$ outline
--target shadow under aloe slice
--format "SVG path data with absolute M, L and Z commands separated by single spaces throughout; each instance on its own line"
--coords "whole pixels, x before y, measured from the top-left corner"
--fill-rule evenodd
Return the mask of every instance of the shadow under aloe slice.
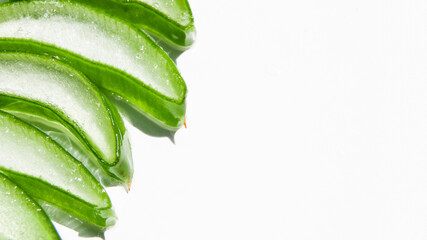
M 27 239 L 59 240 L 60 238 L 54 227 L 44 211 L 37 203 L 26 194 L 23 190 L 0 172 L 0 239 L 16 240 Z
M 175 65 L 168 55 L 145 34 L 134 26 L 124 22 L 118 18 L 107 15 L 97 9 L 71 2 L 51 1 L 33 1 L 27 2 L 0 3 L 0 49 L 7 51 L 16 51 L 40 54 L 47 54 L 67 63 L 83 73 L 105 93 L 121 97 L 161 127 L 170 130 L 176 130 L 182 126 L 185 114 L 186 85 Z
M 97 88 L 78 72 L 62 63 L 54 61 L 47 57 L 21 53 L 0 53 L 0 109 L 12 114 L 42 130 L 60 144 L 77 159 L 81 161 L 93 174 L 106 185 L 125 185 L 130 182 L 133 174 L 133 166 L 129 142 L 123 122 L 115 109 Z
M 115 215 L 111 207 L 111 202 L 105 190 L 101 185 L 81 163 L 74 158 L 47 135 L 30 125 L 7 113 L 0 111 L 0 162 L 0 171 L 6 175 L 36 201 L 40 200 L 44 203 L 46 202 L 59 208 L 68 214 L 96 226 L 102 231 L 115 223 Z

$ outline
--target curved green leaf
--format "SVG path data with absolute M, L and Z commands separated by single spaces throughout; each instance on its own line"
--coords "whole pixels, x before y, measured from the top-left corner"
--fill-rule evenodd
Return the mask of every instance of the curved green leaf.
M 115 0 L 73 0 L 81 3 L 97 7 L 110 14 L 121 18 L 139 27 L 154 36 L 169 44 L 171 46 L 179 50 L 186 50 L 194 43 L 196 34 L 192 12 L 187 0 L 131 0 L 127 1 Z
M 67 63 L 82 72 L 105 93 L 121 97 L 162 127 L 172 130 L 177 130 L 184 122 L 185 108 L 186 86 L 175 65 L 165 52 L 141 31 L 130 25 L 97 10 L 74 3 L 55 1 L 33 1 L 28 2 L 3 3 L 0 7 L 0 49 L 7 51 L 18 51 L 42 54 L 46 53 Z

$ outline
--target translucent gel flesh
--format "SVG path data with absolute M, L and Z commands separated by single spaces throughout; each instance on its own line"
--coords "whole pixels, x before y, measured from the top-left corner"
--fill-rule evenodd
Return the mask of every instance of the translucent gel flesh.
M 55 69 L 55 63 L 48 60 L 47 65 L 34 62 L 38 60 L 26 60 L 18 59 L 16 60 L 5 58 L 0 55 L 0 93 L 13 96 L 20 97 L 34 101 L 41 102 L 64 114 L 75 124 L 82 129 L 84 133 L 87 133 L 85 137 L 90 139 L 94 146 L 105 160 L 114 160 L 116 155 L 116 138 L 111 124 L 110 116 L 99 95 L 95 94 L 93 89 L 87 87 L 88 83 L 82 80 L 80 76 L 73 74 L 62 69 Z

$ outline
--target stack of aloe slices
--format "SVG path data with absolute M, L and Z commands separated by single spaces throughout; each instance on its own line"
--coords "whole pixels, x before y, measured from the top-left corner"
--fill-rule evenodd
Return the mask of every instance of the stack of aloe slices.
M 133 166 L 129 139 L 123 120 L 117 109 L 122 110 L 124 106 L 137 114 L 143 124 L 170 132 L 178 130 L 185 122 L 185 101 L 187 88 L 173 60 L 153 39 L 181 51 L 188 49 L 194 40 L 195 30 L 191 11 L 186 0 L 165 0 L 161 1 L 145 0 L 124 1 L 116 0 L 42 0 L 27 1 L 9 1 L 0 3 L 0 216 L 0 239 L 60 239 L 50 219 L 74 229 L 87 236 L 103 236 L 104 231 L 115 224 L 116 218 L 108 195 L 103 187 L 123 185 L 127 190 L 132 182 Z

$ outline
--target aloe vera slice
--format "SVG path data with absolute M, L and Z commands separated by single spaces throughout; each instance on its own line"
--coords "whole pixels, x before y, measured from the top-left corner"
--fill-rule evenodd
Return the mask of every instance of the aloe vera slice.
M 0 239 L 15 240 L 20 240 L 25 239 L 29 240 L 33 239 L 56 240 L 60 239 L 54 227 L 42 208 L 21 189 L 11 181 L 4 175 L 0 173 Z
M 7 51 L 17 51 L 41 54 L 47 53 L 67 63 L 82 72 L 104 92 L 124 99 L 137 109 L 159 125 L 170 130 L 176 130 L 183 124 L 185 112 L 186 85 L 174 63 L 163 50 L 154 43 L 146 34 L 132 26 L 92 8 L 75 3 L 52 1 L 32 1 L 26 2 L 3 3 L 0 7 L 0 49 Z
M 130 182 L 133 174 L 133 167 L 129 143 L 123 121 L 105 97 L 83 76 L 78 72 L 62 63 L 46 57 L 21 53 L 0 53 L 0 109 L 18 116 L 43 130 L 68 150 L 75 157 L 84 163 L 92 172 L 96 176 L 107 185 L 126 184 Z M 100 167 L 105 171 L 100 171 Z
M 111 202 L 107 194 L 102 186 L 84 166 L 44 133 L 32 126 L 7 113 L 0 111 L 0 170 L 24 190 L 27 194 L 40 203 L 46 203 L 58 207 L 71 216 L 78 218 L 85 222 L 97 227 L 102 231 L 115 223 L 115 215 L 111 207 Z
M 193 15 L 189 4 L 187 0 L 101 0 L 73 0 L 73 2 L 77 2 L 99 8 L 110 15 L 117 16 L 140 28 L 151 35 L 166 43 L 171 47 L 179 51 L 183 51 L 189 48 L 195 42 L 196 33 Z M 18 0 L 9 0 L 12 1 L 20 1 Z
M 72 0 L 78 2 L 96 7 L 101 9 L 109 14 L 119 17 L 142 29 L 152 35 L 167 43 L 172 47 L 182 51 L 187 49 L 194 43 L 196 32 L 192 12 L 187 0 L 131 0 L 127 1 L 117 0 Z

